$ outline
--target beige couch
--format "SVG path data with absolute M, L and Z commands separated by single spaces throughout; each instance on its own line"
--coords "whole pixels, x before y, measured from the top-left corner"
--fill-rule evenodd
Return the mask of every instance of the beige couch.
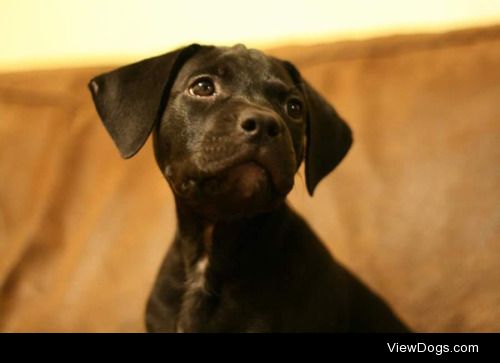
M 307 195 L 302 174 L 297 177 L 290 203 L 306 218 L 336 256 L 389 301 L 396 311 L 415 329 L 423 331 L 500 331 L 500 26 L 434 35 L 397 36 L 373 40 L 276 49 L 272 53 L 295 62 L 305 76 L 329 99 L 354 128 L 355 146 L 338 169 L 320 184 L 314 199 Z M 76 69 L 0 75 L 0 331 L 143 331 L 143 307 L 157 270 L 174 232 L 175 220 L 172 196 L 153 160 L 150 143 L 133 160 L 122 160 L 96 115 L 85 85 L 90 78 L 109 67 L 97 69 Z

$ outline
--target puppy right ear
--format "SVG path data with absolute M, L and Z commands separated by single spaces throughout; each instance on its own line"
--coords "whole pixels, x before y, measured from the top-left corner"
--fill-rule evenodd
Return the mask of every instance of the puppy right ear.
M 145 143 L 155 124 L 160 118 L 168 100 L 169 93 L 178 72 L 185 62 L 201 48 L 197 43 L 192 45 L 155 57 L 122 67 L 96 77 L 90 81 L 89 86 L 96 109 L 105 127 L 124 158 L 129 158 L 136 154 Z

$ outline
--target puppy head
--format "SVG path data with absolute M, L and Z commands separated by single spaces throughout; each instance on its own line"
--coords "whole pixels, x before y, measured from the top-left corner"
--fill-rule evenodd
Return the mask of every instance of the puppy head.
M 335 167 L 346 154 L 352 142 L 350 130 L 333 109 L 300 75 L 293 65 L 239 45 L 231 48 L 193 45 L 173 52 L 124 67 L 94 78 L 89 85 L 100 117 L 124 158 L 132 157 L 143 145 L 153 130 L 156 160 L 178 200 L 190 205 L 201 213 L 212 218 L 228 218 L 250 215 L 272 209 L 283 201 L 293 186 L 294 176 L 305 154 L 307 188 L 311 195 L 319 181 Z

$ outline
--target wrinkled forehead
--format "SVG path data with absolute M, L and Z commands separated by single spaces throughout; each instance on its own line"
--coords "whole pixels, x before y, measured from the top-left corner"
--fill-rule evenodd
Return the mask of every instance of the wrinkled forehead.
M 290 76 L 286 70 L 277 59 L 272 58 L 257 50 L 253 49 L 248 49 L 242 44 L 231 47 L 207 47 L 203 48 L 193 57 L 187 62 L 179 74 L 179 78 L 190 77 L 197 75 L 212 75 L 245 83 L 250 82 L 254 83 L 261 81 L 281 82 L 292 87 L 294 84 Z

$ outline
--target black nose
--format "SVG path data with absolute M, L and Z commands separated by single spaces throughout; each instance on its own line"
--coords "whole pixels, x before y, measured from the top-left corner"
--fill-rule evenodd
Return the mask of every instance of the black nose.
M 239 126 L 245 135 L 251 137 L 268 137 L 273 138 L 278 136 L 281 132 L 281 128 L 280 124 L 275 115 L 269 112 L 253 110 L 251 111 L 245 111 L 240 115 L 239 120 Z

